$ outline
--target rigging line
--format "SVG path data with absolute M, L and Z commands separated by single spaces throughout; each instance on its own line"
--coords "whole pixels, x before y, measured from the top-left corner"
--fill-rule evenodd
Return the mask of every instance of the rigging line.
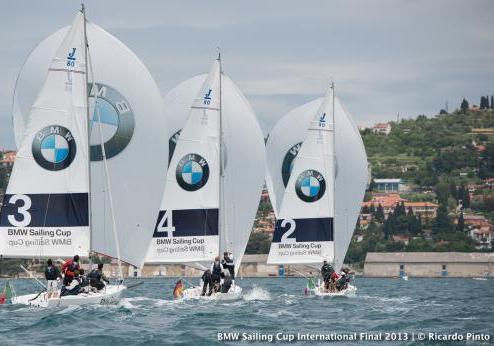
M 89 45 L 87 35 L 87 22 L 85 8 L 84 4 L 81 4 L 81 11 L 83 16 L 84 52 L 84 60 L 86 73 L 85 74 L 85 83 L 84 87 L 85 95 L 86 115 L 87 139 L 87 162 L 88 166 L 87 170 L 88 178 L 88 215 L 89 237 L 89 246 L 88 257 L 91 264 L 92 239 L 93 226 L 92 223 L 91 186 L 91 173 L 90 140 L 90 122 L 89 99 L 88 87 L 89 81 L 89 67 L 88 63 Z M 92 76 L 93 83 L 91 90 L 93 90 L 94 82 L 94 76 Z M 92 67 L 91 69 L 91 74 L 93 74 Z
M 88 61 L 90 65 L 91 75 L 93 86 L 92 90 L 95 90 L 95 110 L 98 120 L 99 126 L 98 126 L 100 138 L 100 144 L 102 152 L 104 170 L 106 179 L 106 185 L 107 187 L 109 204 L 112 223 L 112 228 L 114 239 L 117 255 L 118 268 L 119 272 L 119 278 L 121 282 L 123 279 L 123 275 L 121 259 L 119 238 L 118 237 L 118 233 L 116 229 L 116 222 L 114 214 L 113 202 L 111 190 L 110 179 L 105 148 L 101 123 L 101 117 L 98 106 L 98 96 L 97 87 L 94 81 L 93 71 L 92 64 L 91 56 L 92 55 L 88 54 Z

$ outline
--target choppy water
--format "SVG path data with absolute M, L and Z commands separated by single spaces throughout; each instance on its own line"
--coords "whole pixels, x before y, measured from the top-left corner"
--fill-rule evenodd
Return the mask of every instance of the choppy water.
M 491 342 L 494 337 L 494 281 L 477 281 L 470 279 L 417 279 L 403 280 L 357 278 L 355 282 L 358 288 L 357 297 L 332 299 L 303 296 L 304 279 L 288 278 L 284 279 L 270 278 L 266 279 L 244 279 L 239 281 L 244 291 L 244 299 L 232 302 L 198 301 L 175 301 L 170 297 L 176 279 L 144 279 L 144 284 L 128 291 L 117 306 L 94 306 L 61 308 L 53 310 L 37 309 L 19 306 L 0 306 L 0 345 L 163 345 L 167 344 L 196 345 L 226 344 L 217 340 L 219 332 L 239 332 L 273 334 L 278 332 L 293 333 L 312 333 L 316 334 L 366 332 L 458 332 L 491 333 Z M 33 284 L 27 280 L 17 280 L 14 284 L 18 293 L 33 292 Z M 399 344 L 413 344 L 413 342 L 403 342 Z M 315 345 L 324 343 L 311 342 Z

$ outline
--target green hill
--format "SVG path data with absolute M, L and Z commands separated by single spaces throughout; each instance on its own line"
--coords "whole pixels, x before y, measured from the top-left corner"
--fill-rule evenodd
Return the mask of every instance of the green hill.
M 433 186 L 442 181 L 454 182 L 458 184 L 462 182 L 474 182 L 484 178 L 494 176 L 493 162 L 494 156 L 494 136 L 478 133 L 477 129 L 485 129 L 494 128 L 494 111 L 489 109 L 463 113 L 458 110 L 450 114 L 443 114 L 430 118 L 421 115 L 414 119 L 405 119 L 397 123 L 392 123 L 392 130 L 388 136 L 375 134 L 369 129 L 362 131 L 362 135 L 372 169 L 372 177 L 387 178 L 402 178 L 408 182 L 421 186 Z

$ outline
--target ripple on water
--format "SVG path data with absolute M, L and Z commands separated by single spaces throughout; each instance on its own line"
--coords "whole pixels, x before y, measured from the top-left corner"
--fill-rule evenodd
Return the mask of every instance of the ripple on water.
M 177 279 L 162 279 L 144 280 L 144 284 L 126 292 L 119 304 L 112 306 L 69 307 L 51 310 L 14 306 L 0 306 L 0 345 L 10 345 L 12 340 L 29 340 L 32 345 L 70 344 L 85 345 L 160 345 L 166 343 L 190 345 L 210 345 L 216 343 L 217 332 L 246 331 L 275 332 L 282 328 L 292 331 L 321 333 L 329 330 L 353 332 L 372 330 L 377 331 L 430 329 L 439 332 L 445 332 L 456 329 L 467 328 L 473 332 L 491 333 L 494 317 L 492 306 L 492 282 L 469 280 L 468 285 L 461 279 L 436 280 L 430 279 L 402 281 L 381 279 L 357 279 L 358 291 L 356 297 L 335 299 L 302 295 L 300 288 L 305 286 L 305 279 L 242 279 L 243 298 L 233 302 L 194 300 L 173 300 L 170 294 Z M 18 292 L 30 290 L 26 280 L 19 280 L 14 282 Z M 67 326 L 76 331 L 81 331 L 84 338 L 67 334 Z

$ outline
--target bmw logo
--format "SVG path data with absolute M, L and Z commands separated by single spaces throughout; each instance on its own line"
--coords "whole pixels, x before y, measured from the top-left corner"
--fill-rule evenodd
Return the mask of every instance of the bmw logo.
M 314 202 L 318 200 L 323 196 L 325 192 L 326 186 L 325 180 L 321 173 L 317 171 L 313 170 L 306 170 L 299 175 L 296 181 L 295 186 L 296 193 L 298 197 L 302 200 L 306 202 Z
M 91 141 L 90 152 L 91 161 L 100 161 L 103 159 L 102 155 L 101 140 L 99 129 L 100 123 L 101 126 L 106 157 L 111 158 L 122 152 L 129 143 L 133 135 L 135 124 L 134 113 L 130 104 L 116 89 L 102 83 L 95 83 L 96 87 L 93 91 L 93 84 L 88 84 L 90 99 L 90 113 L 91 115 L 89 127 Z M 95 106 L 95 96 L 97 90 L 97 109 Z
M 179 162 L 176 169 L 176 178 L 178 183 L 184 190 L 189 191 L 195 191 L 203 187 L 207 183 L 209 176 L 209 167 L 207 161 L 201 156 L 197 154 L 188 154 L 183 157 Z
M 76 144 L 72 133 L 65 127 L 57 125 L 51 125 L 42 129 L 36 134 L 32 143 L 32 153 L 35 160 L 41 167 L 51 171 L 58 171 L 66 168 L 70 166 L 74 159 L 76 154 Z
M 285 187 L 287 186 L 291 173 L 292 170 L 295 157 L 297 156 L 302 146 L 302 142 L 299 142 L 291 147 L 286 153 L 282 163 L 282 180 Z

